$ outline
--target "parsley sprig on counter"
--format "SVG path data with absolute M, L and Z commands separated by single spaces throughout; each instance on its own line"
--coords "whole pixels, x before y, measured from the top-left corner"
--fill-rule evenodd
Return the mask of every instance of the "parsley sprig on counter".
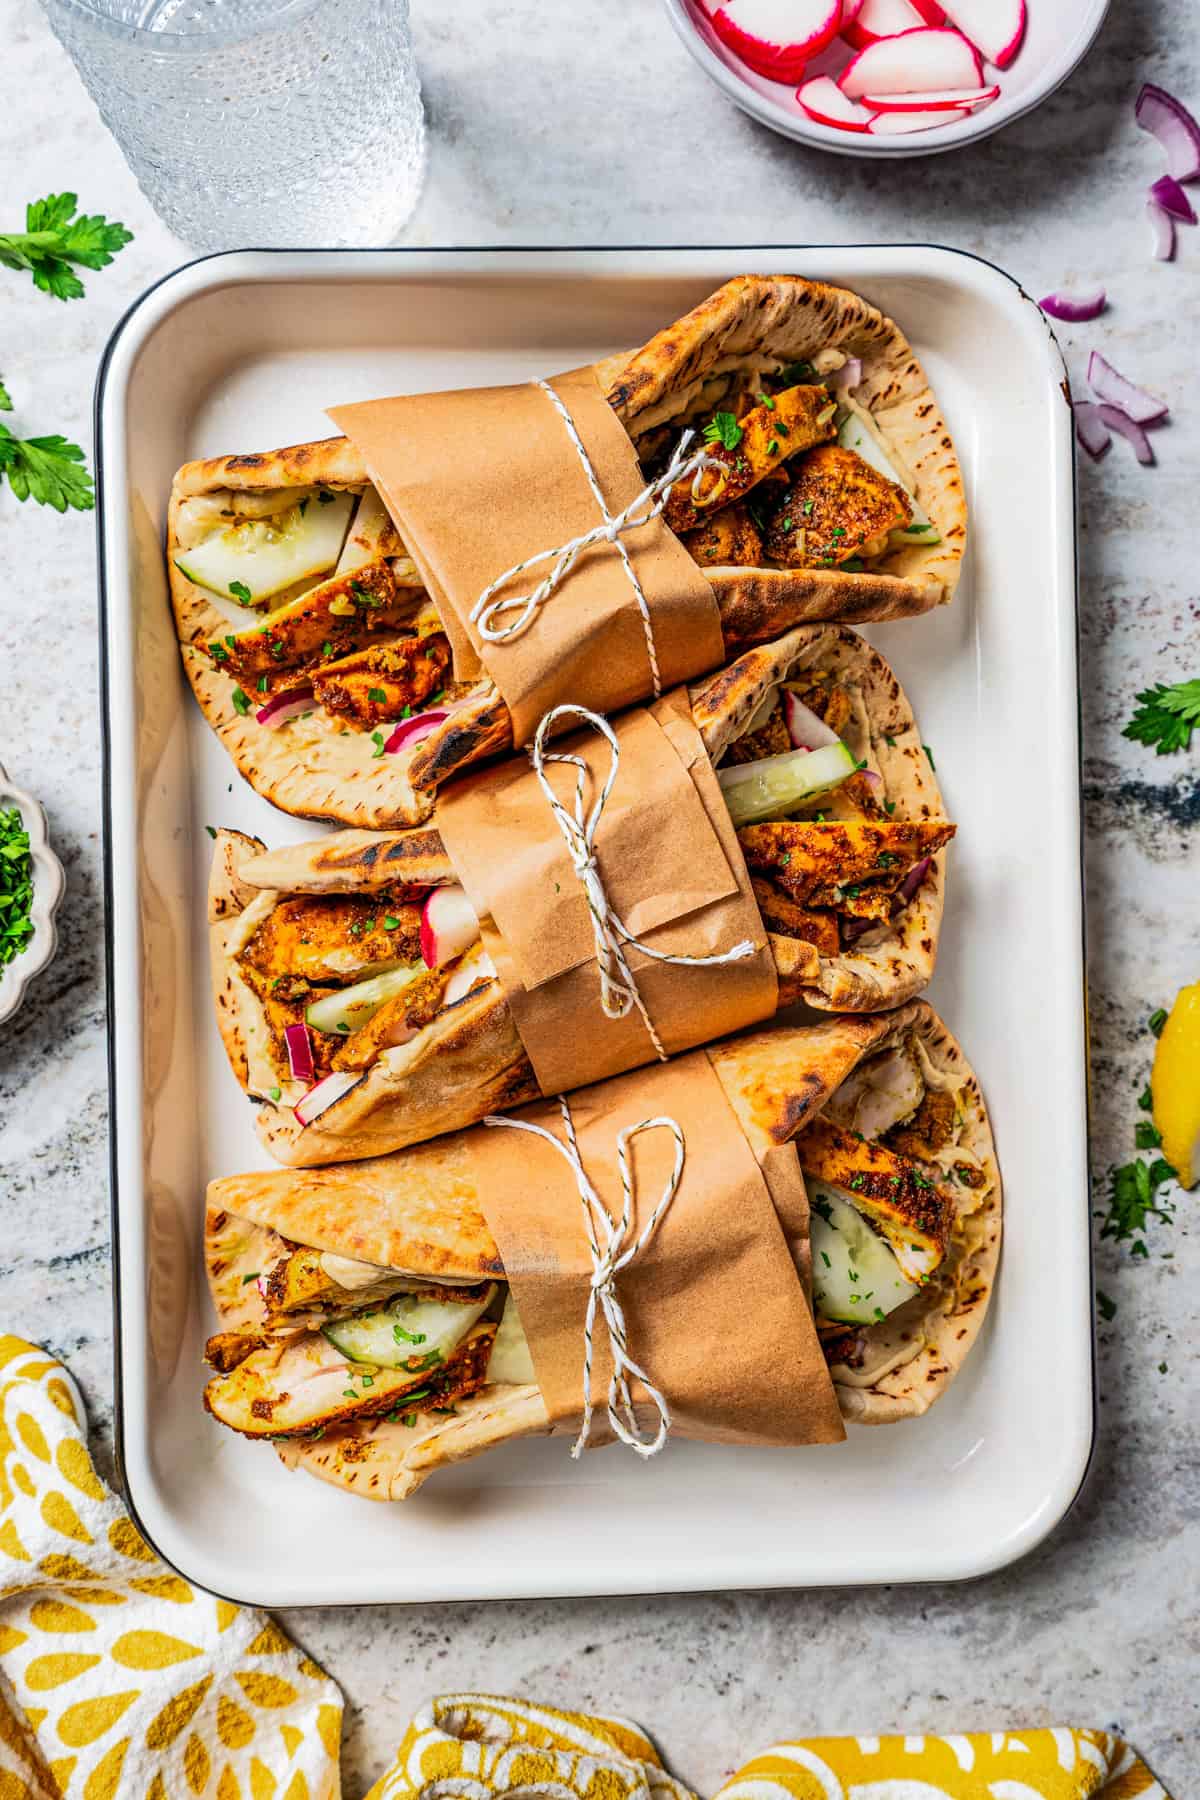
M 1178 1178 L 1176 1170 L 1161 1155 L 1148 1162 L 1140 1157 L 1109 1170 L 1109 1190 L 1106 1210 L 1097 1216 L 1101 1219 L 1100 1239 L 1130 1243 L 1130 1254 L 1141 1259 L 1149 1256 L 1145 1235 L 1148 1223 L 1152 1218 L 1168 1224 L 1174 1220 L 1174 1202 L 1161 1193 L 1162 1187 Z M 1134 1139 L 1137 1150 L 1156 1150 L 1161 1142 L 1161 1136 L 1151 1118 L 1136 1121 Z M 1160 1035 L 1167 1018 L 1166 1010 L 1158 1008 L 1147 1019 L 1147 1028 L 1156 1037 Z M 1154 1104 L 1151 1089 L 1148 1084 L 1138 1098 L 1138 1108 L 1148 1113 Z
M 115 254 L 131 241 L 133 235 L 119 222 L 106 220 L 105 216 L 80 214 L 75 193 L 62 193 L 28 203 L 24 231 L 0 235 L 0 265 L 29 272 L 37 289 L 65 301 L 83 297 L 85 288 L 74 268 L 98 270 L 110 264 Z
M 33 936 L 31 913 L 33 896 L 31 860 L 28 835 L 19 809 L 0 810 L 0 968 L 4 967 L 25 949 Z
M 15 497 L 22 501 L 31 498 L 62 513 L 69 508 L 86 512 L 95 506 L 92 479 L 86 467 L 83 449 L 58 434 L 22 439 L 0 420 L 0 480 L 5 476 Z M 12 411 L 11 397 L 0 380 L 0 411 Z
M 1169 686 L 1161 683 L 1136 695 L 1138 705 L 1121 734 L 1127 738 L 1157 747 L 1157 753 L 1161 755 L 1189 747 L 1194 729 L 1200 726 L 1200 679 L 1194 679 Z

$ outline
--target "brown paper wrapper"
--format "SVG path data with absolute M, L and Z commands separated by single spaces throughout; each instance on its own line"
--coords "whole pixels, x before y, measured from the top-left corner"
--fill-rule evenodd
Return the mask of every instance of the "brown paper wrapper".
M 775 1147 L 760 1168 L 703 1050 L 581 1091 L 569 1099 L 584 1170 L 612 1215 L 619 1218 L 623 1200 L 617 1164 L 617 1133 L 646 1117 L 673 1117 L 685 1136 L 686 1156 L 680 1188 L 645 1248 L 616 1279 L 630 1354 L 666 1398 L 674 1435 L 718 1443 L 785 1446 L 840 1442 L 846 1435 L 798 1265 L 807 1266 L 807 1201 L 794 1146 Z M 480 1127 L 467 1134 L 488 1224 L 502 1255 L 554 1430 L 575 1432 L 582 1416 L 584 1327 L 592 1264 L 573 1170 L 546 1142 L 526 1132 Z M 634 1180 L 633 1240 L 659 1200 L 673 1167 L 674 1143 L 668 1130 L 641 1133 L 628 1147 Z M 589 1445 L 612 1442 L 605 1408 L 612 1365 L 607 1330 L 597 1315 L 591 1392 L 595 1409 Z M 558 1102 L 541 1102 L 515 1113 L 566 1139 Z
M 632 933 L 656 950 L 704 957 L 749 940 L 756 953 L 738 962 L 691 967 L 658 962 L 629 945 L 625 949 L 642 998 L 665 1051 L 674 1054 L 774 1016 L 778 990 L 774 962 L 735 831 L 682 690 L 613 723 L 620 749 L 619 772 L 596 834 L 597 863 L 610 904 Z M 588 903 L 557 823 L 528 762 L 517 757 L 453 785 L 439 804 L 438 822 L 444 844 L 481 920 L 484 944 L 494 962 L 519 1034 L 544 1094 L 554 1094 L 651 1062 L 658 1054 L 637 1009 L 614 1021 L 604 1016 Z M 555 743 L 555 752 L 581 755 L 589 768 L 588 807 L 609 772 L 610 748 L 598 732 L 588 729 Z M 557 797 L 572 810 L 575 770 L 549 763 L 546 771 Z
M 594 528 L 602 518 L 581 460 L 553 403 L 533 383 L 510 387 L 398 397 L 330 409 L 329 417 L 355 442 L 439 610 L 452 645 L 456 680 L 475 680 L 486 670 L 511 712 L 515 742 L 528 742 L 548 708 L 568 700 L 602 712 L 621 708 L 655 693 L 642 615 L 617 551 L 607 543 L 588 550 L 522 633 L 504 643 L 486 643 L 468 617 L 479 596 L 502 572 L 538 552 L 557 548 Z M 647 600 L 663 691 L 719 666 L 725 654 L 714 593 L 693 560 L 660 518 L 623 538 Z M 612 515 L 624 510 L 646 487 L 630 439 L 606 400 L 590 367 L 555 376 L 550 383 L 571 414 Z M 550 572 L 549 562 L 513 579 L 503 593 L 523 596 Z

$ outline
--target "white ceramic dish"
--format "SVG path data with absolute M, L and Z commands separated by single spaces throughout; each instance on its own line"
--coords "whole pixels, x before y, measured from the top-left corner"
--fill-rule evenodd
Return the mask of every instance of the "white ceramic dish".
M 21 1005 L 31 982 L 50 964 L 57 950 L 56 914 L 65 886 L 64 870 L 49 843 L 45 811 L 32 796 L 12 785 L 0 764 L 0 813 L 15 808 L 20 812 L 30 843 L 33 892 L 31 910 L 33 936 L 24 950 L 0 971 L 0 1024 L 13 1017 Z
M 695 61 L 738 107 L 771 128 L 798 141 L 849 156 L 896 158 L 942 153 L 979 141 L 1036 108 L 1068 78 L 1093 44 L 1109 9 L 1110 0 L 1030 0 L 1026 40 L 1012 66 L 998 76 L 989 67 L 987 79 L 998 79 L 1003 90 L 996 101 L 975 114 L 929 130 L 900 137 L 875 137 L 822 125 L 808 116 L 796 100 L 796 83 L 776 83 L 755 74 L 715 36 L 699 0 L 663 0 L 676 31 Z M 839 72 L 850 54 L 839 42 L 806 68 L 806 77 Z
M 1043 318 L 1005 275 L 965 255 L 928 248 L 714 251 L 235 254 L 191 265 L 148 293 L 117 330 L 101 378 L 98 405 L 108 744 L 110 960 L 120 1451 L 130 1505 L 164 1557 L 208 1588 L 267 1606 L 932 1580 L 972 1576 L 1008 1563 L 1039 1542 L 1069 1508 L 1087 1464 L 1092 1436 L 1092 1354 L 1085 1116 L 1072 443 L 1061 361 Z M 381 393 L 524 378 L 639 342 L 739 271 L 817 274 L 856 287 L 906 323 L 943 403 L 964 461 L 975 527 L 959 600 L 938 616 L 871 630 L 914 698 L 959 830 L 934 998 L 974 1059 L 992 1107 L 1006 1183 L 1007 1234 L 1001 1281 L 985 1334 L 956 1386 L 923 1420 L 853 1436 L 838 1450 L 741 1452 L 678 1442 L 648 1467 L 614 1447 L 572 1464 L 565 1440 L 525 1442 L 443 1473 L 406 1505 L 376 1507 L 284 1470 L 270 1453 L 219 1428 L 201 1411 L 202 1343 L 211 1326 L 198 1245 L 205 1180 L 264 1160 L 210 1018 L 203 909 L 212 822 L 291 842 L 315 829 L 276 812 L 239 779 L 184 689 L 166 599 L 160 544 L 170 474 L 185 457 L 295 442 L 327 431 L 322 406 Z

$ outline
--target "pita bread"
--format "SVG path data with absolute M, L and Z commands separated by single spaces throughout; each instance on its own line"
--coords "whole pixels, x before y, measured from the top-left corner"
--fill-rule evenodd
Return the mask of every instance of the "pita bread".
M 990 1124 L 978 1081 L 952 1035 L 926 1002 L 915 1002 L 885 1016 L 833 1018 L 810 1025 L 768 1027 L 709 1048 L 707 1054 L 760 1164 L 818 1117 L 854 1072 L 900 1045 L 916 1043 L 929 1078 L 952 1091 L 961 1123 L 951 1154 L 968 1160 L 981 1176 L 978 1187 L 957 1186 L 958 1216 L 950 1253 L 932 1281 L 887 1320 L 855 1333 L 854 1365 L 834 1363 L 831 1373 L 844 1417 L 865 1424 L 893 1422 L 922 1413 L 947 1389 L 977 1339 L 994 1285 L 1001 1240 L 1001 1188 Z M 504 1273 L 454 1139 L 348 1167 L 232 1176 L 209 1184 L 205 1250 L 210 1288 L 222 1330 L 254 1334 L 266 1321 L 261 1299 L 242 1280 L 243 1266 L 264 1267 L 292 1240 L 339 1255 L 432 1276 Z M 459 1402 L 456 1416 L 352 1423 L 331 1429 L 318 1441 L 293 1440 L 276 1446 L 283 1462 L 353 1492 L 379 1500 L 406 1498 L 436 1468 L 521 1437 L 550 1430 L 538 1388 L 493 1386 Z
M 747 378 L 831 351 L 861 360 L 864 375 L 856 393 L 915 482 L 915 494 L 941 535 L 939 544 L 894 549 L 871 571 L 704 567 L 717 599 L 726 648 L 732 655 L 812 620 L 873 620 L 915 615 L 952 599 L 967 535 L 964 489 L 952 441 L 922 370 L 898 327 L 854 293 L 790 276 L 746 276 L 735 279 L 632 355 L 618 355 L 595 366 L 610 403 L 643 456 L 688 423 L 708 419 L 728 393 Z M 261 495 L 299 487 L 362 493 L 369 479 L 358 452 L 346 439 L 336 438 L 255 454 L 212 458 L 184 465 L 175 478 L 168 513 L 166 562 L 183 663 L 200 707 L 245 778 L 283 811 L 368 828 L 418 824 L 432 816 L 437 786 L 470 764 L 511 747 L 511 721 L 494 687 L 483 681 L 451 709 L 449 718 L 421 743 L 380 758 L 368 732 L 344 727 L 319 708 L 275 730 L 234 708 L 235 685 L 210 659 L 203 646 L 233 630 L 238 621 L 176 566 L 184 503 L 215 494 Z M 378 554 L 403 549 L 394 533 L 376 544 Z
M 282 1083 L 272 1060 L 263 1006 L 239 972 L 235 954 L 245 940 L 243 914 L 255 895 L 254 920 L 261 919 L 279 894 L 368 892 L 396 884 L 444 885 L 457 879 L 435 828 L 380 834 L 350 831 L 275 850 L 235 833 L 219 833 L 209 896 L 216 1015 L 231 1065 L 243 1087 L 261 1100 L 258 1132 L 273 1155 L 288 1166 L 309 1166 L 388 1153 L 534 1098 L 538 1088 L 498 980 L 493 979 L 432 1021 L 407 1044 L 382 1053 L 359 1083 L 305 1128 L 291 1111 L 305 1090 Z M 846 737 L 854 753 L 880 772 L 897 821 L 942 818 L 942 797 L 905 696 L 888 664 L 855 633 L 842 626 L 809 626 L 744 656 L 689 692 L 693 714 L 710 755 L 718 760 L 780 682 L 806 669 L 831 670 L 850 694 L 855 711 Z M 922 887 L 895 921 L 873 928 L 853 949 L 831 958 L 797 938 L 768 933 L 780 983 L 779 1007 L 802 1001 L 821 1011 L 875 1012 L 904 1002 L 932 978 L 943 907 L 947 854 L 940 850 Z

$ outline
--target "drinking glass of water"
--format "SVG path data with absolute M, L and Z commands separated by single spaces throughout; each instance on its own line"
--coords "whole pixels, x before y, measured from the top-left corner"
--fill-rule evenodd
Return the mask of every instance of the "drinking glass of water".
M 385 244 L 394 238 L 416 205 L 424 175 L 425 135 L 419 85 L 412 52 L 408 0 L 42 0 L 50 19 L 149 200 L 165 223 L 196 250 L 248 247 Z

